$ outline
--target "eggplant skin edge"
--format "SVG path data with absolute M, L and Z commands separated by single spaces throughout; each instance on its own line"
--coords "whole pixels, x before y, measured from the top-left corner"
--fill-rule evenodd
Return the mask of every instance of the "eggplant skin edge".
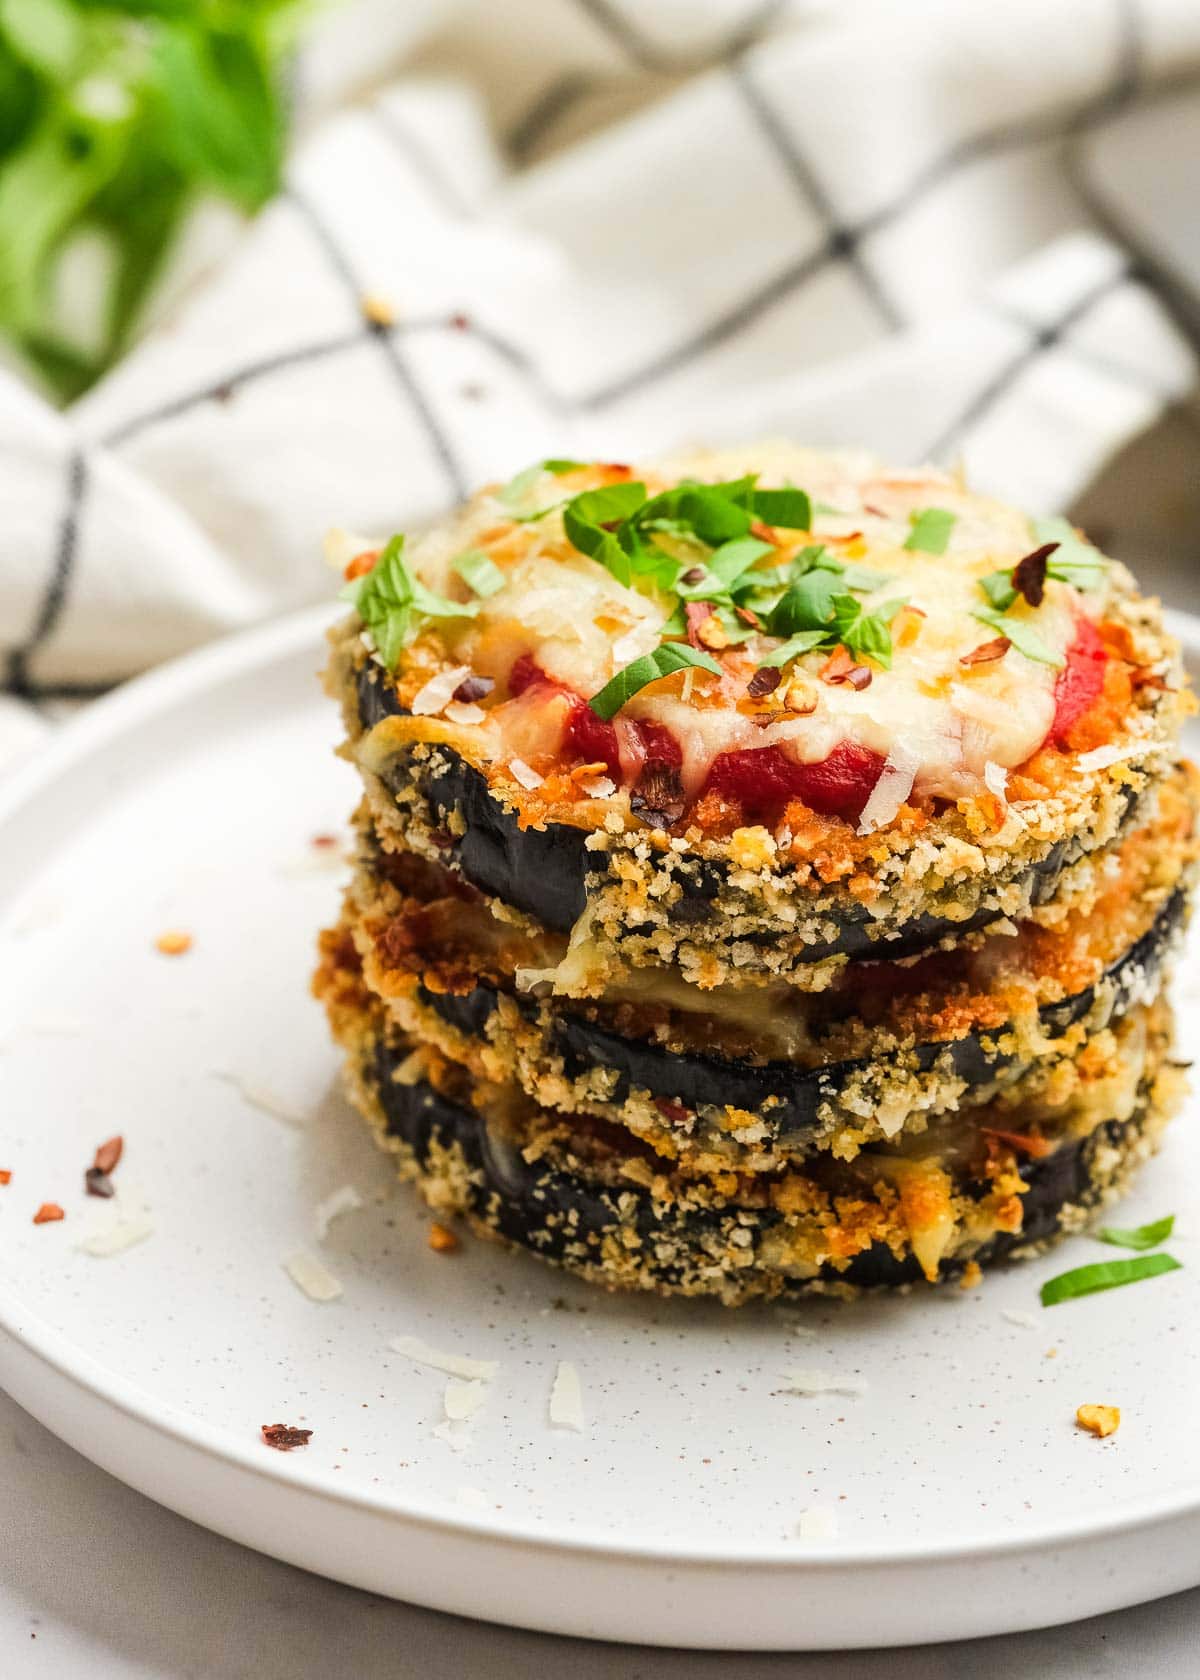
M 460 1209 L 492 1234 L 543 1259 L 617 1287 L 630 1287 L 628 1274 L 605 1271 L 605 1240 L 634 1231 L 639 1265 L 636 1287 L 690 1295 L 717 1294 L 732 1304 L 758 1293 L 803 1293 L 833 1285 L 862 1289 L 900 1288 L 925 1281 L 917 1260 L 877 1244 L 852 1258 L 845 1268 L 823 1267 L 817 1276 L 798 1280 L 752 1263 L 713 1280 L 714 1252 L 704 1241 L 720 1243 L 723 1228 L 753 1229 L 754 1242 L 784 1221 L 774 1210 L 755 1210 L 751 1227 L 745 1218 L 703 1210 L 657 1213 L 647 1192 L 634 1187 L 611 1190 L 562 1171 L 529 1166 L 514 1148 L 493 1136 L 481 1114 L 458 1105 L 425 1082 L 399 1083 L 391 1076 L 408 1051 L 378 1044 L 361 1077 L 382 1110 L 387 1134 L 411 1149 L 420 1176 L 431 1174 L 433 1157 L 457 1148 L 466 1162 L 466 1206 Z M 1156 1117 L 1148 1098 L 1131 1119 L 1103 1121 L 1090 1135 L 1024 1167 L 1023 1225 L 1017 1233 L 999 1232 L 974 1252 L 945 1260 L 938 1279 L 958 1276 L 968 1264 L 994 1265 L 1078 1228 L 1079 1211 L 1109 1198 L 1113 1155 L 1136 1157 L 1138 1145 Z M 1092 1172 L 1097 1154 L 1107 1169 L 1103 1183 Z
M 616 1034 L 571 1011 L 558 1011 L 547 1025 L 548 1054 L 561 1056 L 569 1079 L 597 1069 L 616 1071 L 617 1079 L 610 1100 L 617 1107 L 636 1089 L 694 1112 L 709 1104 L 754 1112 L 768 1128 L 773 1141 L 799 1149 L 828 1129 L 820 1114 L 850 1083 L 873 1068 L 869 1057 L 800 1070 L 788 1062 L 740 1063 L 714 1056 L 683 1054 Z M 1043 1031 L 1052 1038 L 1061 1036 L 1092 1011 L 1102 986 L 1111 986 L 1111 1008 L 1102 1026 L 1114 1022 L 1156 984 L 1188 910 L 1188 890 L 1180 886 L 1167 901 L 1148 930 L 1106 970 L 1102 981 L 1039 1012 Z M 983 1086 L 999 1074 L 1019 1075 L 1029 1064 L 995 1046 L 1006 1030 L 917 1045 L 913 1052 L 917 1074 L 931 1073 L 946 1056 L 949 1072 L 970 1086 Z M 459 1031 L 482 1035 L 499 1003 L 499 993 L 484 984 L 463 995 L 437 993 L 418 986 L 417 1000 Z M 537 1002 L 508 994 L 529 1021 L 537 1021 Z M 880 1064 L 886 1074 L 895 1057 Z
M 607 876 L 607 867 L 595 867 L 604 854 L 587 850 L 588 831 L 559 824 L 521 829 L 517 817 L 492 796 L 485 778 L 449 746 L 438 746 L 436 760 L 416 767 L 402 754 L 408 773 L 381 777 L 393 794 L 413 785 L 429 807 L 436 826 L 444 827 L 452 815 L 458 820 L 447 852 L 466 880 L 483 892 L 533 916 L 553 931 L 569 932 Z M 985 906 L 963 920 L 925 912 L 900 925 L 889 937 L 872 938 L 870 929 L 879 925 L 849 894 L 844 905 L 820 909 L 821 918 L 838 924 L 836 938 L 804 946 L 803 961 L 813 962 L 832 957 L 894 959 L 923 953 L 946 937 L 957 940 L 1003 918 L 1007 912 Z M 696 880 L 676 875 L 683 894 L 668 914 L 686 938 L 713 918 L 713 903 L 727 886 L 727 868 L 715 860 L 702 860 Z M 1031 906 L 1045 904 L 1053 897 L 1063 871 L 1091 849 L 1077 837 L 1060 840 L 1025 873 Z M 404 710 L 376 664 L 368 662 L 356 674 L 359 725 L 366 730 Z M 774 946 L 785 931 L 781 928 L 736 936 L 739 944 Z M 1133 788 L 1126 788 L 1120 829 L 1123 833 L 1135 816 L 1139 800 Z

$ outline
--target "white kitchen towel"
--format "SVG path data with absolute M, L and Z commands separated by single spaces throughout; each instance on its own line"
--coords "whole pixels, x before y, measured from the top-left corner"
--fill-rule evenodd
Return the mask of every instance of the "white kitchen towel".
M 310 111 L 284 193 L 126 361 L 64 416 L 10 378 L 0 378 L 0 642 L 2 686 L 26 702 L 89 694 L 204 639 L 331 593 L 319 542 L 333 524 L 376 535 L 424 522 L 474 486 L 549 453 L 627 458 L 694 439 L 785 434 L 816 444 L 866 444 L 902 461 L 963 462 L 974 483 L 1042 512 L 1063 505 L 1123 442 L 1191 388 L 1194 359 L 1126 252 L 1099 232 L 1071 171 L 1071 142 L 1138 100 L 1200 82 L 1200 7 L 1192 0 L 903 0 L 788 5 L 778 0 L 420 0 L 398 32 L 373 0 L 351 9 L 311 47 L 299 73 Z M 14 698 L 0 714 L 0 758 L 30 732 Z M 386 86 L 347 104 L 345 89 L 387 72 Z

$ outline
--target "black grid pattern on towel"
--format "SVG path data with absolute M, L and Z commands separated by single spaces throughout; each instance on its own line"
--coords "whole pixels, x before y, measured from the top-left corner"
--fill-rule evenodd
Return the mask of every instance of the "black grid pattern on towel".
M 88 471 L 86 458 L 82 450 L 76 449 L 67 457 L 62 507 L 53 550 L 51 570 L 45 584 L 33 624 L 26 638 L 8 652 L 4 688 L 17 696 L 33 700 L 44 694 L 31 679 L 30 662 L 37 649 L 52 633 L 64 612 L 79 545 L 81 519 L 87 487 Z
M 1114 114 L 1136 98 L 1141 82 L 1141 44 L 1135 0 L 1113 0 L 1120 26 L 1118 47 L 1105 87 L 1090 100 L 958 141 L 922 168 L 888 201 L 854 220 L 843 220 L 801 149 L 750 74 L 743 56 L 780 8 L 779 0 L 755 6 L 722 45 L 706 54 L 663 54 L 612 0 L 571 0 L 617 41 L 634 66 L 675 75 L 703 63 L 724 64 L 791 185 L 824 222 L 821 240 L 678 341 L 601 387 L 571 396 L 553 389 L 541 373 L 535 354 L 476 319 L 452 313 L 383 325 L 363 317 L 361 326 L 243 364 L 123 421 L 101 441 L 115 448 L 203 403 L 220 401 L 242 386 L 309 363 L 321 363 L 372 342 L 386 361 L 401 397 L 418 420 L 445 478 L 448 501 L 468 491 L 451 429 L 415 378 L 404 348 L 406 338 L 423 333 L 468 332 L 519 373 L 548 412 L 560 416 L 599 411 L 685 368 L 696 359 L 734 340 L 764 314 L 792 299 L 835 263 L 847 265 L 882 317 L 895 319 L 895 310 L 862 257 L 863 241 L 905 215 L 953 174 L 982 158 L 1071 137 Z M 1075 302 L 1049 327 L 1022 322 L 1030 340 L 971 397 L 957 417 L 927 447 L 925 459 L 958 450 L 1037 360 L 1063 338 L 1105 296 L 1134 276 L 1127 268 Z M 51 692 L 30 677 L 30 657 L 55 630 L 67 602 L 87 475 L 82 453 L 73 456 L 59 541 L 32 632 L 8 654 L 5 689 L 30 697 Z M 361 314 L 363 288 L 319 213 L 309 201 L 294 191 L 288 196 Z M 461 201 L 425 148 L 378 111 L 375 116 L 447 208 L 461 210 Z M 1112 360 L 1104 366 L 1110 377 L 1148 389 L 1147 377 Z M 52 692 L 92 691 L 92 685 L 64 684 Z

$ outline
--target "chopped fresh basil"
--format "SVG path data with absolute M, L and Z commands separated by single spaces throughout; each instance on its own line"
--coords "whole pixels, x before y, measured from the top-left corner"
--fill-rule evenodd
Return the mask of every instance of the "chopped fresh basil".
M 722 669 L 711 656 L 683 642 L 664 641 L 656 650 L 635 660 L 618 672 L 588 703 L 592 711 L 606 721 L 614 717 L 635 694 L 652 682 L 689 666 L 699 667 L 719 676 Z
M 559 476 L 582 469 L 589 464 L 570 459 L 562 458 L 550 458 L 541 463 L 544 469 L 554 475 Z
M 971 614 L 976 620 L 987 625 L 1006 638 L 1024 656 L 1036 662 L 1060 669 L 1066 662 L 1053 652 L 1027 620 L 989 609 L 978 609 Z
M 869 593 L 891 581 L 892 574 L 881 573 L 871 568 L 855 564 L 843 567 L 842 577 L 844 585 L 847 589 L 858 592 Z
M 1170 1215 L 1136 1228 L 1121 1228 L 1105 1227 L 1095 1233 L 1099 1240 L 1115 1246 L 1138 1250 L 1152 1249 L 1172 1234 L 1174 1226 L 1174 1216 Z
M 478 597 L 486 598 L 498 592 L 505 584 L 505 575 L 487 553 L 474 547 L 463 552 L 452 561 L 453 568 Z
M 728 484 L 710 485 L 697 482 L 685 481 L 649 499 L 633 516 L 633 525 L 640 527 L 662 520 L 677 522 L 707 545 L 716 548 L 749 532 L 751 515 L 745 501 L 752 489 L 754 479 L 748 478 Z
M 1083 591 L 1096 589 L 1103 583 L 1109 563 L 1093 546 L 1081 539 L 1066 519 L 1057 517 L 1032 521 L 1033 529 L 1041 543 L 1057 543 L 1059 548 L 1048 560 L 1047 575 Z
M 853 597 L 840 595 L 838 575 L 824 569 L 814 569 L 801 575 L 792 583 L 771 612 L 767 627 L 771 634 L 789 637 L 799 631 L 821 629 L 826 635 L 834 617 L 836 597 L 853 602 Z
M 1047 557 L 1046 576 L 1068 584 L 1081 591 L 1097 589 L 1103 582 L 1108 562 L 1091 546 L 1081 542 L 1067 521 L 1059 518 L 1031 521 L 1034 532 L 1042 545 L 1057 544 L 1055 550 Z M 1018 597 L 1018 591 L 1013 582 L 1014 567 L 988 574 L 978 581 L 992 607 L 1004 613 Z
M 910 532 L 903 546 L 909 550 L 921 551 L 936 555 L 945 554 L 958 515 L 949 510 L 936 507 L 929 507 L 910 514 Z
M 396 535 L 391 539 L 370 572 L 351 582 L 340 592 L 341 598 L 354 606 L 373 639 L 379 658 L 389 671 L 393 671 L 404 647 L 413 640 L 428 620 L 474 616 L 478 609 L 476 603 L 464 604 L 451 601 L 429 590 L 408 567 L 403 557 L 404 536 Z
M 841 509 L 821 500 L 815 500 L 812 504 L 812 510 L 815 515 L 820 516 L 842 518 L 850 517 L 848 511 Z
M 890 627 L 891 620 L 905 603 L 903 599 L 889 600 L 872 613 L 864 612 L 861 604 L 850 595 L 839 595 L 835 601 L 835 624 L 838 638 L 858 661 L 868 657 L 885 669 L 890 669 L 893 649 Z
M 756 489 L 752 492 L 751 505 L 754 515 L 767 525 L 786 529 L 811 530 L 813 511 L 809 495 L 802 490 L 790 487 L 779 489 Z
M 792 660 L 820 646 L 826 639 L 826 631 L 818 629 L 797 632 L 769 654 L 759 661 L 759 668 L 766 667 L 781 668 Z
M 723 590 L 727 590 L 752 566 L 761 558 L 772 551 L 772 545 L 753 537 L 742 537 L 726 541 L 712 553 L 707 562 L 707 569 L 719 582 Z
M 990 573 L 979 580 L 982 589 L 992 607 L 999 612 L 1005 612 L 1017 598 L 1017 591 L 1012 582 L 1012 569 Z
M 646 485 L 637 481 L 628 481 L 586 491 L 568 501 L 563 510 L 564 529 L 569 541 L 581 552 L 598 560 L 623 584 L 631 584 L 633 576 L 633 564 L 630 554 L 609 527 L 623 525 L 646 501 Z
M 498 492 L 498 498 L 507 508 L 519 508 L 524 502 L 530 491 L 545 471 L 542 462 L 533 464 L 514 475 Z
M 1099 1262 L 1074 1269 L 1051 1279 L 1041 1286 L 1040 1296 L 1043 1306 L 1049 1306 L 1097 1292 L 1154 1277 L 1180 1268 L 1180 1263 L 1168 1254 L 1160 1252 L 1126 1259 Z

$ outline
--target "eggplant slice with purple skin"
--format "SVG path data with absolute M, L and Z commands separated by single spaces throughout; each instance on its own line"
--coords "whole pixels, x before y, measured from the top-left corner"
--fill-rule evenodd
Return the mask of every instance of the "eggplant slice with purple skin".
M 670 1293 L 737 1295 L 769 1292 L 777 1271 L 756 1257 L 763 1238 L 786 1223 L 774 1209 L 673 1210 L 655 1205 L 649 1193 L 632 1185 L 612 1188 L 539 1161 L 531 1165 L 509 1141 L 497 1136 L 480 1113 L 449 1098 L 424 1081 L 404 1083 L 394 1076 L 412 1046 L 405 1043 L 379 1043 L 361 1073 L 381 1106 L 388 1134 L 408 1145 L 422 1174 L 435 1170 L 435 1156 L 457 1144 L 469 1170 L 463 1177 L 468 1212 L 501 1238 L 546 1260 L 604 1279 L 606 1244 L 636 1234 L 638 1286 Z M 1018 1233 L 999 1232 L 971 1254 L 945 1261 L 941 1275 L 954 1277 L 969 1261 L 991 1265 L 1028 1246 L 1057 1236 L 1064 1210 L 1071 1209 L 1071 1230 L 1077 1229 L 1078 1209 L 1098 1202 L 1109 1180 L 1099 1181 L 1093 1169 L 1099 1155 L 1111 1176 L 1112 1152 L 1134 1148 L 1149 1114 L 1146 1092 L 1130 1120 L 1102 1122 L 1087 1138 L 1066 1143 L 1045 1158 L 1024 1164 L 1023 1225 Z M 851 1259 L 846 1268 L 823 1267 L 817 1279 L 783 1279 L 784 1293 L 802 1293 L 817 1283 L 838 1282 L 864 1288 L 893 1287 L 921 1281 L 923 1274 L 915 1258 L 876 1244 Z M 748 1265 L 720 1273 L 718 1257 L 729 1248 L 734 1230 L 749 1231 Z M 990 1187 L 983 1182 L 958 1185 L 959 1192 L 983 1199 Z
M 750 1063 L 706 1055 L 681 1054 L 643 1040 L 626 1038 L 568 1010 L 559 1010 L 545 1024 L 547 1056 L 562 1057 L 564 1075 L 573 1079 L 597 1069 L 615 1071 L 617 1078 L 610 1100 L 619 1106 L 634 1089 L 693 1113 L 709 1105 L 742 1109 L 756 1115 L 767 1128 L 768 1141 L 790 1153 L 803 1154 L 830 1125 L 820 1116 L 852 1081 L 860 1081 L 873 1065 L 868 1056 L 805 1070 L 787 1062 Z M 1106 970 L 1101 982 L 1039 1011 L 1043 1033 L 1055 1039 L 1089 1015 L 1100 996 L 1111 1005 L 1095 1028 L 1115 1022 L 1154 988 L 1187 914 L 1188 890 L 1181 886 L 1163 906 L 1151 927 Z M 974 1087 L 1017 1077 L 1031 1064 L 998 1047 L 1004 1028 L 916 1046 L 907 1065 L 920 1075 L 938 1069 Z M 496 989 L 481 984 L 461 996 L 418 988 L 417 1000 L 463 1034 L 483 1037 L 500 998 Z M 537 1001 L 509 994 L 531 1024 L 539 1020 Z M 722 1133 L 713 1138 L 728 1145 L 728 1136 Z
M 418 762 L 402 751 L 381 779 L 393 794 L 414 787 L 429 808 L 432 826 L 447 833 L 446 858 L 472 886 L 532 916 L 554 931 L 569 932 L 592 896 L 609 880 L 605 854 L 587 850 L 588 830 L 559 823 L 521 829 L 517 817 L 492 796 L 485 777 L 448 746 L 438 745 Z M 931 913 L 918 914 L 888 936 L 865 908 L 847 895 L 837 908 L 820 907 L 820 917 L 838 925 L 836 938 L 806 945 L 797 959 L 809 964 L 832 956 L 891 960 L 923 953 L 947 937 L 956 940 L 1003 918 L 1006 912 L 988 905 L 962 920 Z M 727 885 L 727 868 L 719 862 L 692 858 L 686 873 L 674 873 L 682 892 L 667 912 L 680 937 L 723 914 L 723 895 L 745 900 Z M 1063 872 L 1091 849 L 1081 837 L 1072 837 L 1055 843 L 1024 877 L 1031 907 L 1052 900 Z M 364 730 L 405 711 L 379 666 L 369 661 L 357 673 L 358 718 Z M 780 928 L 736 932 L 736 943 L 772 947 L 780 942 Z M 1121 833 L 1133 825 L 1140 799 L 1127 787 Z

